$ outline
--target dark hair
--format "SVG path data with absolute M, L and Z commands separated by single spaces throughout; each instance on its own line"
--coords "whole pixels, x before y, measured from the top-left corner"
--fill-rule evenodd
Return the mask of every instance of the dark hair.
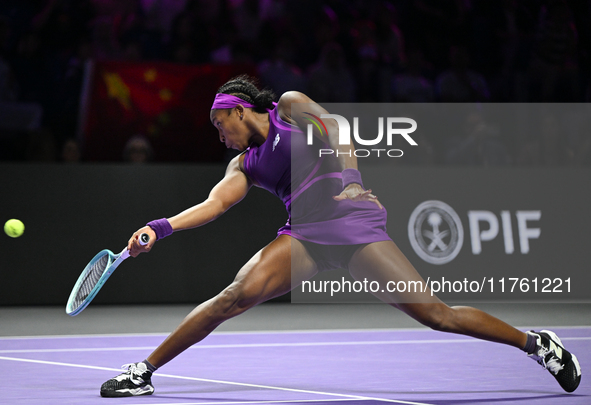
M 231 79 L 219 88 L 217 92 L 236 96 L 251 104 L 255 105 L 254 111 L 260 113 L 264 113 L 273 108 L 273 101 L 276 95 L 269 89 L 259 90 L 256 79 L 248 76 L 249 75 L 241 75 Z

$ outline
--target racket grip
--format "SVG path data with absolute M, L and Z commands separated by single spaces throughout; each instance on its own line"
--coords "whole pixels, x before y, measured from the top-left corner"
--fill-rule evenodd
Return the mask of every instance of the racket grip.
M 149 235 L 147 233 L 143 233 L 139 236 L 138 241 L 140 244 L 141 245 L 145 245 L 149 243 L 150 239 Z

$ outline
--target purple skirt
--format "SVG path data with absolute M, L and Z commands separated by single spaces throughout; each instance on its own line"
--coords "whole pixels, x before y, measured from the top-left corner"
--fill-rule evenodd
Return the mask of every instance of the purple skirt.
M 387 212 L 385 208 L 381 209 L 373 202 L 334 201 L 331 197 L 339 192 L 333 187 L 326 187 L 328 184 L 320 184 L 313 190 L 292 202 L 290 219 L 286 225 L 279 229 L 278 235 L 287 234 L 297 239 L 324 245 L 353 245 L 391 240 L 387 233 L 386 225 L 387 221 Z

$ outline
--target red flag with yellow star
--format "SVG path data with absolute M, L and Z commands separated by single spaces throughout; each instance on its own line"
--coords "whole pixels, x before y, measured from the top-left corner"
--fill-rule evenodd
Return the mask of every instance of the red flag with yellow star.
M 255 69 L 251 65 L 184 65 L 162 62 L 127 62 L 101 61 L 94 64 L 90 78 L 86 107 L 85 120 L 83 124 L 84 154 L 88 161 L 122 161 L 125 143 L 134 135 L 143 135 L 149 139 L 155 152 L 154 160 L 165 162 L 203 162 L 222 161 L 227 150 L 219 141 L 217 132 L 209 120 L 209 113 L 217 88 L 234 76 L 245 73 L 253 76 Z

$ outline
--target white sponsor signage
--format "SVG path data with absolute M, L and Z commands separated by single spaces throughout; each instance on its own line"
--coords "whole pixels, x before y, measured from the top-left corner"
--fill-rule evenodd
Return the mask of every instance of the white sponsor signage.
M 464 230 L 462 221 L 454 209 L 443 201 L 431 200 L 419 204 L 411 214 L 408 225 L 408 234 L 411 245 L 419 257 L 428 263 L 437 264 L 444 264 L 450 262 L 459 254 L 464 242 Z M 516 243 L 513 237 L 513 222 L 511 212 L 503 209 L 498 216 L 494 212 L 481 210 L 471 210 L 467 212 L 472 255 L 480 255 L 483 251 L 483 243 L 494 240 L 501 234 L 504 242 L 504 249 L 506 254 L 514 254 Z M 531 223 L 541 220 L 541 210 L 517 210 L 514 215 L 516 220 L 519 248 L 520 254 L 528 254 L 530 250 L 530 240 L 539 239 L 542 230 Z

